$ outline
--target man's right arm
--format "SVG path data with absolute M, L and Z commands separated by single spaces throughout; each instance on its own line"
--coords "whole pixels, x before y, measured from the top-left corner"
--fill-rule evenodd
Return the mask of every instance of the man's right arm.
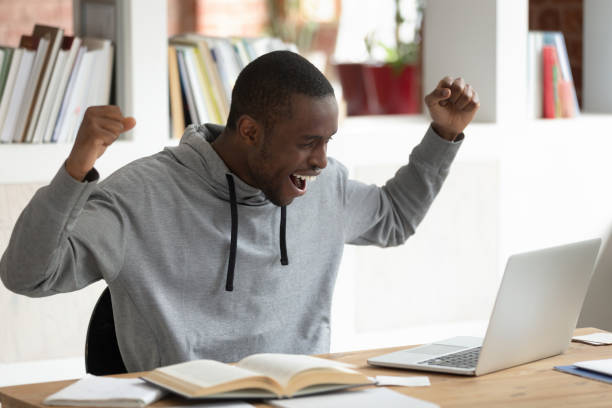
M 38 190 L 18 219 L 7 248 L 0 262 L 0 277 L 7 288 L 15 292 L 31 296 L 45 296 L 79 289 L 101 278 L 112 280 L 120 270 L 123 259 L 125 233 L 122 214 L 112 195 L 97 187 L 97 173 L 93 167 L 95 161 L 118 136 L 121 132 L 131 129 L 134 125 L 133 118 L 123 118 L 117 107 L 94 107 L 86 112 L 70 156 L 49 185 Z

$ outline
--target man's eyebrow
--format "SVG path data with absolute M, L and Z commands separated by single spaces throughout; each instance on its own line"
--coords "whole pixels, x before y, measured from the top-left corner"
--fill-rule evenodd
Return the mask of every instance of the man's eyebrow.
M 303 135 L 300 137 L 304 140 L 323 139 L 329 139 L 337 132 L 333 132 L 335 133 L 327 137 L 325 137 L 318 135 Z

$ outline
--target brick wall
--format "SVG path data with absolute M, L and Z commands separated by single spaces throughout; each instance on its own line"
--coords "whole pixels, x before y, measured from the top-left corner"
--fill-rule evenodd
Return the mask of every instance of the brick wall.
M 267 27 L 268 18 L 266 0 L 168 0 L 168 34 L 172 35 L 183 32 L 196 31 L 213 35 L 226 36 L 230 35 L 249 36 L 261 35 Z M 0 0 L 0 45 L 17 46 L 22 35 L 31 33 L 34 24 L 39 23 L 63 27 L 69 35 L 73 33 L 72 14 L 72 0 Z
M 195 13 L 195 6 L 196 0 L 167 0 L 168 8 L 167 7 L 168 19 L 168 35 L 170 36 L 181 33 L 188 32 L 194 32 L 196 24 Z
M 263 34 L 268 24 L 268 19 L 267 0 L 195 0 L 196 31 L 221 36 L 255 36 Z
M 73 32 L 72 15 L 72 0 L 0 0 L 0 45 L 18 46 L 21 35 L 31 33 L 35 23 L 39 23 L 63 27 L 69 35 Z
M 578 98 L 580 104 L 582 104 L 582 37 L 583 15 L 583 0 L 530 0 L 529 5 L 529 30 L 540 30 L 561 31 L 564 35 L 574 81 Z
M 219 36 L 255 36 L 263 34 L 267 27 L 268 21 L 267 5 L 266 0 L 168 0 L 168 34 L 172 35 L 183 32 L 199 32 Z

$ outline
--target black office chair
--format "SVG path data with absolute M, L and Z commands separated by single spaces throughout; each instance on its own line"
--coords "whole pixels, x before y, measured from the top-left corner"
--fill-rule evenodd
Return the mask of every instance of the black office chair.
M 93 310 L 89 323 L 87 331 L 85 349 L 85 358 L 86 372 L 95 375 L 105 375 L 126 373 L 127 371 L 121 356 L 117 341 L 114 323 L 110 291 L 108 286 L 102 293 Z

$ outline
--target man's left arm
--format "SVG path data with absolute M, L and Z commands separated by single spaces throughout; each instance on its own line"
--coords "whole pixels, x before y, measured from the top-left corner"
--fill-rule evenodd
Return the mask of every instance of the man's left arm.
M 432 123 L 421 143 L 411 153 L 409 163 L 398 170 L 395 176 L 381 188 L 347 179 L 343 199 L 345 206 L 345 242 L 363 245 L 393 246 L 401 244 L 412 234 L 425 215 L 444 182 L 463 137 L 463 131 L 473 118 L 479 107 L 478 94 L 460 78 L 456 79 L 445 77 L 431 93 L 424 98 L 432 119 Z

